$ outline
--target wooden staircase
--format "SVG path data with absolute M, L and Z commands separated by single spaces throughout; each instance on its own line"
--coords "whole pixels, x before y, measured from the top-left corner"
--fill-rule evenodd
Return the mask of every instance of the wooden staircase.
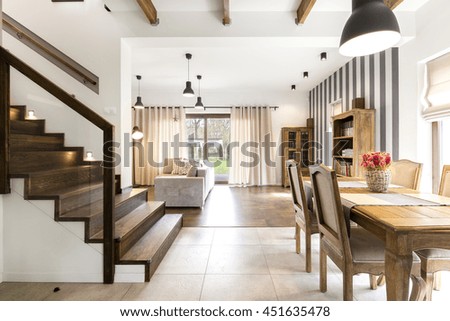
M 100 161 L 87 161 L 83 159 L 84 147 L 65 147 L 64 142 L 64 134 L 55 134 L 45 133 L 45 120 L 25 120 L 26 106 L 10 106 L 10 178 L 25 178 L 24 198 L 30 200 L 55 200 L 54 220 L 59 221 L 85 222 L 85 243 L 103 243 L 103 169 Z M 115 196 L 115 264 L 145 265 L 145 281 L 148 282 L 171 245 L 182 226 L 182 214 L 165 214 L 165 202 L 149 202 L 146 188 L 132 190 Z

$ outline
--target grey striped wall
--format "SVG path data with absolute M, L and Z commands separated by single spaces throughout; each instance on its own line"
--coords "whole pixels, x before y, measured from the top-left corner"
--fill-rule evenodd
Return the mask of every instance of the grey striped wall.
M 314 88 L 309 93 L 309 111 L 314 120 L 315 140 L 323 146 L 317 155 L 322 162 L 331 165 L 331 133 L 326 132 L 329 118 L 327 106 L 338 99 L 342 99 L 343 108 L 345 112 L 351 109 L 352 100 L 357 97 L 364 97 L 366 108 L 376 109 L 376 150 L 391 152 L 393 159 L 398 159 L 399 149 L 399 55 L 398 48 L 393 48 L 374 55 L 354 58 Z

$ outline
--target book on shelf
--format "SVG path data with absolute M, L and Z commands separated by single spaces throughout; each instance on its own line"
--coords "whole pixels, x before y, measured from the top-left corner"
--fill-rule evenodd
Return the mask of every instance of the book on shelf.
M 353 136 L 354 133 L 353 128 L 353 120 L 348 121 L 344 122 L 343 121 L 341 128 L 341 136 Z
M 352 176 L 353 168 L 353 167 L 352 163 L 335 159 L 334 162 L 334 164 L 335 172 L 340 175 L 345 176 Z

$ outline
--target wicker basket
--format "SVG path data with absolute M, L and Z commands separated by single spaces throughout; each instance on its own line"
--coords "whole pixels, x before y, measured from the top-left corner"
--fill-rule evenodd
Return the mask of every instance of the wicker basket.
M 373 192 L 380 193 L 387 192 L 391 179 L 391 171 L 389 170 L 367 170 L 365 173 L 366 180 L 367 184 L 369 190 Z

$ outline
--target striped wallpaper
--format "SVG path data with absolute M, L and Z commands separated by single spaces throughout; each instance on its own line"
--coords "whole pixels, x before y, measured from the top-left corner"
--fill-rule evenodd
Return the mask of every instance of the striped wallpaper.
M 376 109 L 376 150 L 390 152 L 394 160 L 398 159 L 399 153 L 399 55 L 398 48 L 394 48 L 369 56 L 354 58 L 314 88 L 309 93 L 309 111 L 314 120 L 315 140 L 324 147 L 319 152 L 318 157 L 321 162 L 331 165 L 331 133 L 327 132 L 330 111 L 329 104 L 341 98 L 344 112 L 350 110 L 352 101 L 355 97 L 364 97 L 366 108 Z

